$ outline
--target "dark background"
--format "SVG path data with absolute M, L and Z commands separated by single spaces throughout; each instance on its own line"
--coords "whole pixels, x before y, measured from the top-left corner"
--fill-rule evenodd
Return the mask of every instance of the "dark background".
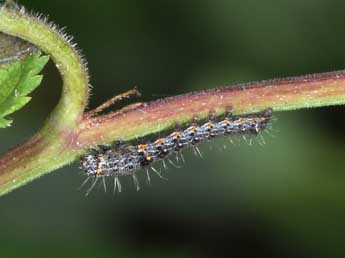
M 77 162 L 31 183 L 5 196 L 0 199 L 0 257 L 249 257 L 345 257 L 345 226 L 344 109 L 340 107 L 326 108 L 277 113 L 270 134 L 265 134 L 266 145 L 262 146 L 256 142 L 252 147 L 244 143 L 230 144 L 226 138 L 201 146 L 204 158 L 196 157 L 191 150 L 184 152 L 187 161 L 180 170 L 172 167 L 165 171 L 168 182 L 154 178 L 152 187 L 145 186 L 144 173 L 140 172 L 143 189 L 137 193 L 129 182 L 124 182 L 125 192 L 115 197 L 110 193 L 96 188 L 88 198 L 84 196 L 85 190 L 77 191 L 84 178 L 80 173 Z M 144 100 L 242 82 L 344 69 L 345 65 L 345 1 L 309 0 L 252 1 L 208 0 L 141 1 L 125 0 L 114 1 L 106 0 L 60 1 L 21 0 L 29 8 L 47 15 L 74 37 L 89 63 L 93 89 L 89 107 L 94 107 L 113 95 L 137 86 L 142 90 Z M 62 82 L 54 66 L 51 62 L 46 68 L 43 85 L 32 94 L 33 102 L 11 117 L 15 119 L 14 127 L 0 131 L 1 153 L 32 135 L 41 125 L 58 100 Z

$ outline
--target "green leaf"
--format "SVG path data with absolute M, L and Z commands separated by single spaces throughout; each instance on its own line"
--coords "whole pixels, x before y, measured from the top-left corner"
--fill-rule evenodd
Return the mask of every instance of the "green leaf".
M 0 118 L 0 128 L 9 127 L 12 123 L 12 121 Z
M 17 61 L 0 68 L 0 129 L 11 125 L 12 121 L 4 118 L 8 115 L 20 109 L 32 99 L 26 95 L 29 94 L 38 87 L 41 82 L 43 77 L 39 74 L 50 58 L 47 56 L 42 56 L 39 54 L 34 54 L 36 55 L 29 56 L 22 60 Z

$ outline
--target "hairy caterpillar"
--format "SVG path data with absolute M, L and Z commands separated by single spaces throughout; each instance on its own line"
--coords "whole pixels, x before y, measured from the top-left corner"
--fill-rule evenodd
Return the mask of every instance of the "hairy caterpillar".
M 222 120 L 212 116 L 207 122 L 200 124 L 196 121 L 186 128 L 175 130 L 166 136 L 152 141 L 135 145 L 127 143 L 114 146 L 100 148 L 92 151 L 81 158 L 81 168 L 89 178 L 91 177 L 96 178 L 94 184 L 96 184 L 98 178 L 102 178 L 111 176 L 114 177 L 114 189 L 118 188 L 121 192 L 121 186 L 118 178 L 122 176 L 132 176 L 137 187 L 139 189 L 136 176 L 137 171 L 143 168 L 147 168 L 155 162 L 163 159 L 174 153 L 180 153 L 184 148 L 193 147 L 202 142 L 221 136 L 248 135 L 256 135 L 268 126 L 272 113 L 272 109 L 267 109 L 262 112 L 246 115 L 234 116 L 229 112 Z M 154 168 L 152 168 L 156 173 L 160 175 Z

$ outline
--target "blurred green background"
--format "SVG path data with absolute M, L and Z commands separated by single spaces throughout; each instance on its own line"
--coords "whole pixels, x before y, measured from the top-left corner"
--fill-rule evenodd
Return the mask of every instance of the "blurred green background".
M 344 108 L 334 107 L 275 114 L 276 120 L 270 135 L 265 135 L 266 144 L 262 147 L 256 142 L 253 147 L 243 143 L 230 144 L 226 138 L 201 146 L 204 158 L 195 157 L 191 150 L 184 152 L 187 162 L 179 169 L 171 167 L 166 172 L 168 182 L 155 178 L 151 187 L 145 186 L 145 174 L 140 172 L 143 189 L 137 193 L 130 182 L 123 182 L 125 191 L 117 197 L 98 188 L 89 197 L 84 196 L 85 190 L 77 191 L 84 178 L 75 163 L 0 198 L 0 257 L 267 257 L 345 257 L 345 221 Z M 107 0 L 59 1 L 21 0 L 28 8 L 46 14 L 73 36 L 89 62 L 93 88 L 90 107 L 95 107 L 113 95 L 137 86 L 141 89 L 144 101 L 172 95 L 242 82 L 345 69 L 345 1 L 328 0 L 279 0 L 274 1 L 188 0 L 161 1 Z M 62 83 L 54 66 L 51 62 L 46 68 L 43 85 L 32 94 L 33 100 L 24 109 L 12 116 L 15 120 L 13 128 L 0 130 L 2 152 L 26 139 L 36 131 L 57 102 Z

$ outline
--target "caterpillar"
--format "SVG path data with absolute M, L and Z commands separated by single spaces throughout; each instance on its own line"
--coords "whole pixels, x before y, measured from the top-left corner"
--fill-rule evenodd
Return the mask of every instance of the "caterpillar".
M 153 141 L 137 144 L 123 143 L 108 147 L 104 146 L 94 150 L 80 158 L 81 168 L 89 178 L 91 177 L 96 178 L 94 185 L 98 178 L 114 177 L 114 191 L 117 187 L 121 192 L 121 186 L 118 178 L 125 176 L 132 176 L 137 187 L 139 190 L 138 182 L 136 175 L 137 171 L 143 168 L 151 167 L 156 173 L 160 175 L 151 165 L 159 160 L 163 160 L 173 153 L 177 154 L 189 147 L 194 147 L 200 143 L 207 141 L 214 138 L 223 136 L 246 135 L 256 135 L 268 126 L 272 115 L 272 109 L 267 109 L 262 112 L 246 115 L 233 116 L 230 111 L 223 119 L 218 119 L 214 115 L 206 122 L 200 125 L 195 119 L 191 125 L 184 129 L 177 129 L 170 133 L 165 137 L 161 137 Z

